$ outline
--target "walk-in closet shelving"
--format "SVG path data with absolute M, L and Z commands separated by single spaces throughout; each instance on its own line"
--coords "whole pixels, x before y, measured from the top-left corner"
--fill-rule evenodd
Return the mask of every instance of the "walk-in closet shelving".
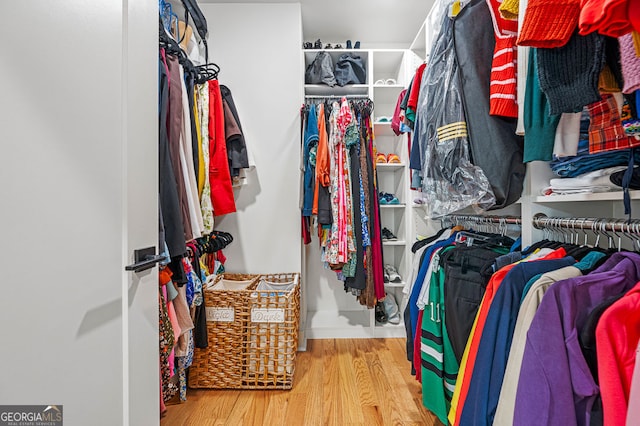
M 399 94 L 407 87 L 415 69 L 423 60 L 409 49 L 326 49 L 335 64 L 342 53 L 352 53 L 358 55 L 365 61 L 367 68 L 367 82 L 363 84 L 330 87 L 326 85 L 305 85 L 305 95 L 308 100 L 318 96 L 341 96 L 366 95 L 374 102 L 373 125 L 377 152 L 387 155 L 396 154 L 401 163 L 376 163 L 379 191 L 395 194 L 400 204 L 382 205 L 380 210 L 382 227 L 386 227 L 396 236 L 396 240 L 383 242 L 384 263 L 393 265 L 404 280 L 400 283 L 386 283 L 385 288 L 397 301 L 398 305 L 402 305 L 402 289 L 410 264 L 410 248 L 415 238 L 412 223 L 413 210 L 411 193 L 409 189 L 408 148 L 406 135 L 397 136 L 391 129 L 391 121 Z M 404 325 L 387 324 L 383 325 L 376 323 L 373 309 L 369 310 L 359 305 L 353 296 L 345 293 L 334 272 L 323 269 L 320 264 L 316 238 L 305 248 L 306 279 L 307 285 L 307 338 L 349 337 L 404 337 Z M 321 50 L 307 49 L 304 53 L 305 67 L 309 65 Z

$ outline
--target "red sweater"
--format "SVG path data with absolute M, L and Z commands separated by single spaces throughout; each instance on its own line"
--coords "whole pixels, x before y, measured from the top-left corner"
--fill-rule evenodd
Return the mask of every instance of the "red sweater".
M 507 20 L 500 15 L 499 10 L 502 0 L 486 0 L 490 10 L 494 27 L 494 32 L 496 41 L 492 65 L 490 89 L 490 114 L 500 116 L 517 118 L 518 114 L 518 109 L 516 100 L 517 86 L 516 74 L 517 66 L 517 48 L 516 44 L 518 27 L 518 20 Z

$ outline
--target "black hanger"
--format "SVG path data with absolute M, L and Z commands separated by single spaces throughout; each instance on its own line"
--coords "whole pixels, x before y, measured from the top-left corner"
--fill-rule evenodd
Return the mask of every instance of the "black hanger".
M 208 63 L 203 65 L 199 65 L 195 67 L 198 76 L 196 80 L 197 83 L 201 84 L 207 81 L 213 80 L 218 78 L 218 75 L 220 71 L 220 67 L 214 63 Z

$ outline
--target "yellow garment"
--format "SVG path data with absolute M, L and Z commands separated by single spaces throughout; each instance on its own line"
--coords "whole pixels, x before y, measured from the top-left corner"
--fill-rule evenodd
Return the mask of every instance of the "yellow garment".
M 599 79 L 598 86 L 600 93 L 613 93 L 622 92 L 609 66 L 605 64 L 600 74 Z
M 640 57 L 640 33 L 636 32 L 638 31 L 633 31 L 632 33 L 632 37 L 636 54 L 637 57 Z
M 197 107 L 197 91 L 195 91 L 193 106 L 193 114 L 195 122 L 196 131 L 198 144 L 198 177 L 197 175 L 198 193 L 201 201 L 207 175 L 205 172 L 205 165 L 202 146 L 202 139 L 201 128 L 199 120 L 199 115 Z
M 451 12 L 450 16 L 452 17 L 456 17 L 459 13 L 461 9 L 461 4 L 460 0 L 455 0 L 452 5 L 451 8 Z
M 519 11 L 519 0 L 504 0 L 499 7 L 499 11 L 501 16 L 505 19 L 512 20 L 517 20 Z

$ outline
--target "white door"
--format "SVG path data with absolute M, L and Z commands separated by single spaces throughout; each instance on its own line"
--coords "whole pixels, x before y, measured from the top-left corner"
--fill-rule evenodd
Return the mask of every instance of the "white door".
M 157 277 L 155 268 L 141 273 L 125 272 L 124 267 L 133 261 L 133 249 L 157 245 L 157 0 L 62 0 L 54 1 L 21 0 L 3 4 L 0 31 L 3 47 L 0 57 L 0 262 L 2 269 L 0 304 L 0 362 L 3 372 L 0 387 L 0 405 L 62 405 L 65 425 L 151 425 L 159 423 Z

